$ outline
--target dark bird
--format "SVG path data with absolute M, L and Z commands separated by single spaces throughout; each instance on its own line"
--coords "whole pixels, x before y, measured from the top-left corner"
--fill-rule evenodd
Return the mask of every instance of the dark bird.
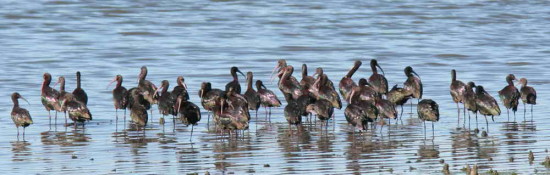
M 509 74 L 506 78 L 508 85 L 498 92 L 501 100 L 504 106 L 506 107 L 508 116 L 509 118 L 509 109 L 513 109 L 512 110 L 514 114 L 514 120 L 515 118 L 515 113 L 517 109 L 521 95 L 517 88 L 514 85 L 513 80 L 517 80 L 513 74 Z
M 287 121 L 289 125 L 289 129 L 291 129 L 290 126 L 293 125 L 298 125 L 302 124 L 302 114 L 304 110 L 300 108 L 304 107 L 299 105 L 298 104 L 296 101 L 290 101 L 284 109 L 284 114 Z
M 323 68 L 319 67 L 316 70 L 315 74 L 313 75 L 317 75 L 316 82 L 320 81 L 322 77 L 326 77 L 326 79 L 324 83 L 323 82 L 323 86 L 330 88 L 331 90 L 335 90 L 334 83 L 330 80 L 326 74 L 324 74 L 324 72 Z
M 533 105 L 536 105 L 536 102 L 537 94 L 534 88 L 526 85 L 528 82 L 526 78 L 521 78 L 519 81 L 520 85 L 521 83 L 521 88 L 520 90 L 521 94 L 521 98 L 524 105 L 524 117 L 526 112 L 525 104 L 531 104 L 531 115 L 533 111 Z
M 227 92 L 230 87 L 234 89 L 235 92 L 240 94 L 241 92 L 241 87 L 238 80 L 237 72 L 246 77 L 237 67 L 231 67 L 230 73 L 233 78 L 234 79 L 225 86 L 225 89 Z
M 454 102 L 455 102 L 457 106 L 458 120 L 459 122 L 460 120 L 460 110 L 459 103 L 462 103 L 463 93 L 464 95 L 466 85 L 462 82 L 456 79 L 456 71 L 453 69 L 451 72 L 452 79 L 450 87 L 450 93 Z
M 142 94 L 144 93 L 138 88 L 132 88 L 128 90 L 128 102 L 127 109 L 129 109 L 131 110 L 134 106 L 135 105 L 138 107 L 141 106 L 145 108 L 147 110 L 151 109 L 151 103 L 149 103 Z M 135 104 L 140 104 L 138 105 Z
M 315 81 L 315 80 L 312 76 L 308 76 L 308 73 L 307 66 L 308 65 L 304 64 L 302 66 L 302 78 L 300 82 L 300 85 L 303 87 L 307 85 L 309 85 L 309 87 L 311 87 Z
M 178 76 L 177 79 L 177 86 L 174 87 L 171 93 L 172 99 L 173 97 L 174 105 L 175 103 L 177 98 L 180 94 L 183 95 L 184 100 L 188 100 L 190 99 L 189 96 L 187 89 L 187 85 L 185 84 L 185 80 L 183 76 Z
M 488 122 L 487 117 L 488 115 L 492 117 L 494 122 L 494 116 L 499 116 L 501 112 L 501 111 L 497 102 L 493 97 L 484 90 L 483 86 L 477 86 L 476 89 L 476 105 L 479 113 L 485 116 L 486 122 L 488 128 Z
M 70 94 L 66 93 L 68 94 L 65 94 L 64 101 L 62 101 L 62 107 L 63 109 L 64 107 L 69 115 L 69 117 L 74 123 L 75 128 L 78 121 L 79 122 L 83 123 L 87 121 L 92 120 L 92 115 L 86 105 L 82 102 L 78 100 L 73 96 L 75 95 Z
M 388 100 L 380 98 L 375 98 L 374 104 L 378 110 L 378 117 L 381 119 L 390 119 L 390 125 L 391 123 L 391 119 L 397 119 L 397 116 L 398 114 L 395 108 L 395 105 Z
M 60 95 L 58 91 L 54 89 L 49 86 L 51 82 L 52 78 L 51 74 L 47 73 L 44 73 L 43 77 L 44 81 L 41 88 L 41 101 L 43 105 L 48 112 L 49 113 L 50 125 L 51 123 L 51 115 L 50 111 L 54 110 L 56 111 L 55 118 L 57 118 L 57 112 L 61 110 L 61 106 L 59 101 L 58 100 Z
M 327 100 L 323 99 L 319 99 L 321 100 L 318 100 L 314 103 L 307 106 L 306 109 L 307 112 L 317 116 L 317 118 L 325 123 L 325 127 L 328 127 L 328 120 L 330 120 L 331 119 L 334 112 L 334 108 L 331 103 Z
M 376 92 L 368 83 L 366 79 L 362 78 L 361 78 L 358 83 L 358 86 L 354 87 L 351 92 L 348 101 L 349 104 L 355 103 L 359 101 L 369 101 L 374 102 L 375 98 L 377 98 L 379 97 Z
M 87 105 L 88 99 L 88 97 L 86 93 L 81 87 L 81 74 L 78 70 L 76 73 L 77 81 L 77 87 L 73 90 L 72 94 L 74 95 L 75 99 L 81 102 L 85 105 Z
M 259 110 L 260 104 L 260 97 L 258 93 L 253 88 L 253 73 L 251 72 L 247 72 L 247 89 L 243 96 L 245 96 L 247 101 L 248 101 L 248 109 L 256 111 L 256 117 L 257 119 L 258 108 Z
M 274 78 L 273 74 L 277 71 L 277 75 L 280 79 L 282 76 L 283 71 L 284 73 L 285 68 L 287 65 L 287 63 L 285 59 L 281 59 L 279 60 L 278 60 L 277 64 L 273 70 L 272 71 L 270 81 L 272 82 Z
M 154 94 L 157 89 L 157 88 L 154 84 L 147 80 L 146 81 L 146 77 L 148 73 L 147 67 L 142 65 L 140 74 L 138 76 L 138 87 L 139 91 L 147 101 L 151 104 L 156 104 L 157 102 Z
M 371 68 L 373 73 L 369 78 L 368 80 L 369 84 L 373 87 L 376 92 L 380 94 L 386 94 L 388 91 L 388 83 L 386 78 L 385 78 L 383 69 L 381 68 L 376 59 L 372 59 L 370 63 Z M 378 74 L 377 67 L 382 71 L 382 74 Z
M 216 106 L 214 109 L 214 120 L 217 126 L 224 130 L 243 130 L 248 129 L 250 117 L 248 110 L 248 105 L 245 98 L 238 94 L 230 87 L 229 91 L 227 91 L 224 95 L 219 98 Z
M 199 91 L 199 96 L 201 99 L 201 105 L 202 105 L 204 109 L 208 111 L 208 120 L 207 124 L 209 124 L 210 112 L 213 112 L 213 109 L 216 107 L 218 99 L 219 98 L 224 95 L 224 91 L 223 91 L 219 89 L 212 89 L 211 84 L 210 82 L 204 82 L 201 84 L 201 88 Z
M 317 99 L 325 99 L 331 103 L 334 108 L 341 109 L 342 105 L 340 97 L 332 85 L 326 74 L 322 74 L 321 76 L 320 74 L 320 79 L 316 81 L 314 85 L 318 91 L 317 92 L 316 97 L 317 95 Z
M 440 121 L 439 120 L 439 108 L 438 104 L 434 101 L 430 99 L 423 99 L 418 103 L 418 107 L 417 110 L 419 118 L 424 122 L 424 133 L 426 133 L 425 121 L 431 121 L 432 123 L 432 130 L 434 134 L 434 122 Z
M 257 80 L 256 83 L 257 92 L 260 98 L 261 105 L 265 108 L 266 108 L 266 113 L 268 112 L 267 109 L 269 106 L 269 111 L 271 111 L 271 107 L 279 107 L 281 106 L 281 102 L 280 101 L 275 94 L 271 90 L 267 89 L 261 80 Z
M 22 99 L 28 103 L 29 102 L 18 93 L 14 92 L 11 96 L 14 105 L 11 112 L 11 117 L 17 129 L 18 134 L 17 134 L 19 137 L 19 127 L 23 127 L 23 138 L 25 135 L 25 128 L 34 123 L 33 122 L 33 121 L 30 114 L 28 110 L 25 109 L 20 107 L 19 104 L 18 99 Z
M 147 104 L 151 105 L 148 102 L 143 96 L 139 91 L 138 89 L 133 88 L 129 90 L 130 94 L 130 98 L 128 98 L 133 100 L 128 101 L 131 103 L 128 105 L 130 108 L 130 115 L 133 123 L 139 126 L 146 126 L 148 121 L 148 117 L 147 108 L 142 104 Z
M 116 81 L 117 82 L 116 86 L 112 91 L 113 101 L 115 109 L 116 114 L 118 119 L 118 111 L 119 109 L 124 110 L 124 119 L 126 116 L 126 108 L 128 104 L 128 90 L 124 87 L 122 86 L 123 78 L 121 75 L 117 75 L 109 84 L 108 86 L 114 82 Z
M 412 67 L 408 66 L 404 69 L 404 70 L 406 77 L 407 75 L 407 79 L 404 83 L 404 88 L 407 92 L 408 90 L 412 96 L 412 98 L 414 98 L 418 99 L 419 102 L 422 97 L 423 91 L 423 86 L 419 75 L 414 71 Z M 412 100 L 411 102 L 411 113 L 412 111 Z
M 387 96 L 387 100 L 388 100 L 393 104 L 397 106 L 401 106 L 401 111 L 400 118 L 402 117 L 403 111 L 403 105 L 412 97 L 411 92 L 397 86 L 397 84 L 392 87 L 392 89 L 386 94 Z
M 194 126 L 195 125 L 200 121 L 201 117 L 200 108 L 196 105 L 194 103 L 190 102 L 185 99 L 184 95 L 179 95 L 177 98 L 176 103 L 173 107 L 182 123 L 185 125 L 191 125 L 192 127 L 190 140 L 191 140 Z
M 64 76 L 60 76 L 58 79 L 58 81 L 54 84 L 54 88 L 58 83 L 60 86 L 59 90 L 59 94 L 58 101 L 60 102 L 64 101 L 66 96 L 69 95 L 75 96 L 73 94 L 69 94 L 69 93 L 65 91 L 65 80 Z M 66 116 L 67 109 L 65 107 L 61 107 L 61 112 L 65 113 L 64 114 L 65 120 L 65 124 L 67 124 L 67 114 Z
M 375 105 L 371 102 L 367 101 L 362 101 L 353 104 L 349 104 L 346 108 L 344 112 L 346 119 L 350 125 L 352 125 L 356 129 L 360 131 L 366 131 L 368 128 L 368 123 L 371 122 L 371 123 L 375 121 L 378 115 L 378 110 Z
M 169 84 L 168 80 L 163 80 L 158 88 L 155 92 L 156 95 L 160 91 L 159 97 L 157 98 L 158 104 L 158 109 L 160 113 L 164 116 L 171 115 L 175 115 L 174 105 L 175 99 L 173 99 L 172 93 L 168 91 L 169 87 Z M 184 96 L 181 97 L 184 98 Z
M 465 90 L 463 93 L 462 102 L 463 100 L 464 108 L 465 108 L 472 112 L 476 114 L 476 126 L 477 124 L 477 110 L 478 112 L 476 101 L 476 94 L 474 90 L 474 89 L 476 86 L 474 82 L 468 82 L 466 86 L 465 85 Z M 468 113 L 469 117 L 471 116 Z
M 349 98 L 351 94 L 352 89 L 358 85 L 353 81 L 352 77 L 353 75 L 359 68 L 362 64 L 362 62 L 358 60 L 354 62 L 354 65 L 348 72 L 341 80 L 339 84 L 339 90 L 342 96 L 346 102 L 349 102 Z
M 294 70 L 293 66 L 286 66 L 284 71 L 281 73 L 283 74 L 278 84 L 279 88 L 285 97 L 286 100 L 289 101 L 292 99 L 295 100 L 300 96 L 302 95 L 302 88 L 296 78 L 292 76 L 292 74 Z

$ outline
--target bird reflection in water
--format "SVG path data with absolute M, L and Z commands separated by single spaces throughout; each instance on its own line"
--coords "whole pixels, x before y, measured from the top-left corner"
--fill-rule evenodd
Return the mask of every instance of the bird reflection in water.
M 13 152 L 12 160 L 13 162 L 24 161 L 25 161 L 31 158 L 30 156 L 32 156 L 32 152 L 30 148 L 28 147 L 32 144 L 30 142 L 24 141 L 13 141 L 11 142 L 12 148 L 12 154 Z

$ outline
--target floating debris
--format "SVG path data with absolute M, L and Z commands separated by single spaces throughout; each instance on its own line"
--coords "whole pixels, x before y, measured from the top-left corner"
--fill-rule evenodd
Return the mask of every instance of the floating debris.
M 493 158 L 491 156 L 489 159 L 488 157 L 488 161 L 493 161 Z
M 209 171 L 207 171 L 206 170 L 205 175 L 210 175 Z
M 532 164 L 535 158 L 533 153 L 530 149 L 528 157 L 530 164 Z
M 444 162 L 445 164 L 445 160 L 444 159 L 440 159 L 439 163 L 443 164 Z
M 512 157 L 510 157 L 509 160 L 509 162 L 514 162 L 514 158 Z
M 268 164 L 264 164 L 264 167 L 270 167 L 270 165 Z
M 485 131 L 484 130 L 481 134 L 482 137 L 488 137 L 488 133 Z
M 73 159 L 77 159 L 78 157 L 74 154 L 73 153 L 71 158 Z
M 448 164 L 444 164 L 442 172 L 447 175 L 450 174 L 449 167 L 449 165 Z
M 546 168 L 550 168 L 550 158 L 548 155 L 545 159 L 545 161 L 540 164 L 544 165 Z

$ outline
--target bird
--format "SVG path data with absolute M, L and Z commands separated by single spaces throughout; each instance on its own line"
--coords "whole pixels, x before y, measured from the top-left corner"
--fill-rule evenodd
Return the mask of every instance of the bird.
M 192 127 L 191 131 L 190 140 L 192 139 L 192 135 L 194 126 L 195 125 L 201 120 L 201 116 L 200 109 L 198 106 L 193 103 L 186 100 L 183 94 L 180 94 L 177 98 L 175 105 L 173 107 L 174 111 L 177 113 L 178 117 L 184 125 L 191 125 Z
M 297 99 L 302 93 L 302 88 L 296 78 L 292 76 L 292 74 L 294 70 L 293 66 L 286 66 L 282 73 L 283 74 L 279 81 L 278 86 L 287 101 L 290 101 L 290 99 Z
M 506 80 L 508 84 L 508 85 L 498 92 L 501 100 L 504 106 L 506 107 L 508 116 L 509 118 L 509 109 L 513 109 L 512 110 L 514 114 L 514 120 L 515 118 L 515 113 L 519 104 L 519 100 L 521 97 L 521 95 L 517 88 L 514 85 L 513 80 L 517 80 L 513 74 L 510 74 L 506 76 Z
M 248 109 L 256 111 L 256 117 L 257 119 L 258 108 L 259 110 L 260 104 L 260 97 L 258 93 L 253 88 L 253 73 L 251 72 L 247 72 L 247 89 L 244 95 L 246 98 L 248 102 Z
M 54 84 L 54 88 L 58 83 L 60 85 L 59 92 L 59 94 L 58 101 L 61 102 L 65 100 L 65 98 L 67 95 L 74 96 L 73 94 L 69 94 L 69 93 L 65 91 L 65 80 L 64 76 L 60 76 L 58 79 L 58 81 Z M 65 124 L 67 124 L 67 117 L 66 112 L 67 112 L 66 108 L 62 107 L 61 108 L 61 112 L 65 113 L 64 114 L 65 120 Z
M 519 80 L 519 84 L 521 84 L 520 92 L 521 94 L 521 99 L 524 105 L 524 117 L 526 112 L 525 104 L 530 104 L 531 106 L 531 116 L 533 112 L 533 105 L 536 105 L 536 101 L 537 95 L 536 91 L 533 87 L 527 86 L 528 81 L 527 80 L 526 78 L 522 78 Z
M 360 131 L 366 131 L 368 128 L 368 123 L 371 122 L 371 123 L 375 121 L 378 115 L 378 110 L 374 104 L 372 102 L 368 101 L 361 101 L 359 102 L 354 103 L 347 105 L 347 106 L 344 112 L 345 117 L 349 124 L 351 125 L 356 129 Z
M 475 113 L 476 117 L 476 126 L 477 124 L 477 110 L 478 112 L 476 101 L 476 94 L 474 90 L 474 89 L 476 86 L 474 82 L 468 82 L 465 87 L 465 91 L 463 92 L 462 99 L 464 106 L 464 108 L 471 112 Z M 469 117 L 471 116 L 468 113 Z
M 317 92 L 317 100 L 320 99 L 325 99 L 330 102 L 331 102 L 331 104 L 334 108 L 341 109 L 342 105 L 340 97 L 330 82 L 327 75 L 325 74 L 321 74 L 323 75 L 319 75 L 320 79 L 316 81 L 314 85 L 318 91 Z
M 404 70 L 406 77 L 407 75 L 407 79 L 404 83 L 404 88 L 407 92 L 408 90 L 412 96 L 412 98 L 414 98 L 418 99 L 419 102 L 422 97 L 423 91 L 423 86 L 419 75 L 415 72 L 411 66 L 407 66 Z M 412 109 L 412 100 L 411 102 L 411 111 Z
M 378 118 L 383 119 L 390 119 L 390 126 L 391 124 L 391 119 L 397 119 L 397 116 L 398 114 L 395 108 L 395 105 L 388 100 L 382 98 L 376 97 L 374 101 L 374 104 L 378 111 Z
M 139 106 L 141 106 L 145 108 L 147 110 L 151 109 L 151 103 L 149 103 L 142 94 L 143 94 L 139 88 L 135 87 L 136 88 L 130 88 L 128 91 L 128 102 L 127 109 L 131 109 L 130 110 L 135 106 L 139 108 Z
M 58 102 L 59 95 L 60 95 L 58 91 L 54 89 L 49 86 L 51 82 L 52 78 L 51 74 L 47 73 L 43 73 L 43 81 L 44 79 L 41 89 L 41 101 L 43 105 L 48 112 L 49 113 L 50 125 L 51 123 L 51 115 L 50 111 L 54 110 L 56 112 L 55 114 L 55 118 L 57 118 L 57 112 L 61 110 L 61 106 L 59 100 Z
M 494 121 L 494 116 L 498 116 L 502 113 L 497 102 L 493 97 L 484 90 L 483 86 L 476 86 L 476 104 L 478 111 L 481 115 L 484 115 L 486 120 L 487 126 L 488 128 L 488 123 L 487 116 L 491 116 L 493 121 Z
M 370 63 L 370 64 L 373 74 L 369 77 L 368 81 L 370 85 L 371 85 L 378 94 L 386 94 L 388 91 L 388 83 L 386 78 L 385 78 L 383 69 L 381 68 L 376 59 L 372 59 Z M 382 74 L 378 74 L 377 67 L 382 71 Z
M 292 131 L 291 125 L 297 125 L 295 126 L 302 124 L 302 117 L 303 109 L 300 109 L 304 106 L 299 105 L 295 100 L 288 102 L 284 109 L 284 114 L 289 126 L 289 128 Z
M 164 116 L 170 115 L 174 115 L 176 114 L 173 105 L 174 107 L 174 100 L 171 92 L 168 91 L 169 87 L 169 83 L 168 80 L 163 80 L 158 88 L 155 92 L 155 94 L 159 94 L 158 99 L 157 97 L 158 105 L 158 109 L 160 113 Z M 160 90 L 160 95 L 159 93 Z M 184 97 L 183 95 L 182 98 Z
M 92 120 L 92 115 L 86 105 L 82 102 L 76 99 L 74 95 L 67 93 L 65 96 L 61 106 L 66 109 L 66 110 L 69 115 L 69 117 L 74 123 L 75 128 L 77 124 L 77 122 L 79 122 L 83 123 L 87 121 Z
M 201 88 L 199 91 L 199 96 L 201 99 L 201 105 L 202 105 L 204 109 L 208 111 L 208 118 L 207 125 L 209 125 L 210 112 L 213 112 L 214 107 L 217 105 L 216 102 L 224 93 L 225 92 L 219 89 L 212 89 L 211 84 L 210 82 L 204 82 L 201 84 Z
M 274 78 L 273 74 L 277 71 L 277 75 L 280 79 L 282 76 L 282 72 L 284 72 L 284 70 L 287 65 L 287 63 L 285 59 L 279 59 L 277 62 L 277 64 L 274 69 L 273 69 L 270 77 L 270 81 L 272 82 Z
M 256 86 L 257 92 L 260 98 L 260 102 L 263 107 L 265 108 L 266 114 L 266 116 L 268 112 L 267 109 L 269 106 L 269 114 L 272 112 L 270 112 L 272 107 L 280 107 L 281 105 L 281 103 L 275 93 L 268 89 L 266 87 L 261 80 L 257 80 L 256 82 Z
M 349 98 L 351 94 L 352 89 L 358 85 L 353 81 L 352 77 L 362 64 L 362 62 L 358 60 L 357 59 L 354 63 L 354 65 L 348 72 L 340 81 L 339 85 L 339 89 L 340 93 L 346 102 L 349 102 Z
M 358 86 L 352 89 L 348 102 L 350 104 L 354 103 L 357 101 L 370 101 L 374 102 L 375 98 L 379 98 L 379 97 L 375 90 L 370 85 L 367 81 L 366 79 L 362 78 L 358 81 Z
M 457 106 L 458 122 L 460 121 L 460 110 L 459 103 L 462 103 L 463 94 L 465 90 L 465 86 L 467 86 L 461 81 L 456 79 L 456 70 L 452 68 L 451 73 L 452 79 L 450 87 L 450 93 L 454 102 L 455 102 Z
M 19 136 L 19 127 L 23 127 L 23 139 L 25 135 L 25 128 L 33 124 L 33 121 L 31 116 L 28 110 L 19 106 L 19 102 L 18 99 L 21 99 L 25 101 L 30 104 L 30 103 L 17 92 L 14 92 L 11 96 L 12 101 L 14 105 L 11 112 L 11 117 L 16 127 L 18 132 L 17 136 Z
M 148 116 L 147 109 L 144 105 L 145 104 L 149 104 L 148 102 L 139 91 L 140 90 L 134 89 L 136 90 L 132 90 L 135 88 L 130 89 L 129 94 L 131 100 L 129 102 L 130 111 L 130 115 L 132 122 L 138 126 L 145 127 L 147 124 L 148 120 Z
M 118 120 L 118 111 L 119 109 L 124 110 L 124 121 L 126 117 L 126 108 L 128 104 L 128 90 L 124 87 L 122 86 L 123 78 L 121 75 L 116 75 L 114 79 L 109 83 L 108 87 L 114 82 L 116 81 L 117 83 L 115 87 L 112 91 L 113 101 L 117 118 Z
M 80 71 L 77 71 L 76 73 L 77 83 L 77 87 L 73 90 L 72 94 L 74 95 L 75 99 L 81 102 L 85 105 L 87 105 L 88 101 L 88 97 L 86 93 L 81 87 L 81 75 Z
M 426 133 L 426 129 L 425 122 L 427 121 L 431 121 L 432 123 L 432 130 L 434 135 L 435 135 L 434 130 L 434 122 L 440 121 L 439 120 L 439 105 L 434 101 L 430 99 L 422 99 L 418 104 L 417 110 L 419 118 L 423 121 L 424 125 L 424 133 Z
M 315 80 L 312 76 L 308 76 L 307 64 L 306 66 L 306 64 L 302 64 L 302 78 L 300 82 L 300 84 L 302 87 L 306 85 L 306 83 L 310 87 L 312 86 Z
M 411 92 L 406 90 L 403 88 L 398 87 L 398 85 L 397 84 L 392 87 L 392 89 L 386 94 L 387 96 L 387 100 L 388 100 L 393 104 L 396 106 L 401 106 L 401 111 L 400 118 L 402 117 L 403 111 L 403 106 L 412 96 Z
M 235 92 L 231 86 L 217 101 L 217 105 L 213 108 L 214 117 L 214 121 L 218 127 L 223 130 L 233 131 L 234 130 L 244 130 L 248 129 L 250 117 L 248 111 L 248 104 L 246 103 L 246 99 Z
M 183 76 L 178 76 L 177 79 L 177 86 L 174 87 L 171 93 L 171 94 L 173 101 L 174 105 L 176 101 L 178 96 L 181 94 L 183 95 L 184 100 L 189 100 L 189 95 L 187 89 L 187 85 L 185 84 L 185 80 Z
M 138 76 L 138 86 L 139 92 L 143 95 L 144 99 L 148 101 L 151 104 L 156 104 L 157 102 L 155 98 L 154 93 L 157 89 L 157 87 L 151 82 L 145 79 L 148 73 L 148 70 L 146 66 L 142 66 L 141 69 L 140 73 Z M 151 110 L 151 114 L 152 116 L 152 112 Z
M 328 119 L 329 121 L 332 117 L 334 112 L 334 108 L 331 103 L 331 102 L 325 99 L 320 99 L 315 101 L 315 103 L 311 104 L 309 104 L 306 108 L 306 110 L 307 112 L 317 116 L 318 119 L 322 121 L 325 125 L 325 127 L 328 127 Z
M 230 87 L 234 89 L 235 92 L 240 94 L 241 92 L 241 87 L 238 80 L 237 72 L 246 77 L 237 67 L 233 66 L 230 70 L 231 75 L 233 78 L 234 79 L 230 82 L 226 84 L 225 89 L 227 92 Z

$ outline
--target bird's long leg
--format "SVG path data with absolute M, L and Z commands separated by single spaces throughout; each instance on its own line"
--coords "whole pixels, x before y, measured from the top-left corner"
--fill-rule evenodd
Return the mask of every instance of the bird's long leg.
M 476 130 L 478 127 L 478 116 L 476 111 Z
M 525 122 L 526 110 L 526 105 L 527 104 L 523 103 L 524 109 L 524 120 Z
M 468 119 L 469 126 L 468 124 L 468 130 L 470 128 L 470 124 L 471 118 L 470 113 L 468 113 L 468 117 L 469 121 Z
M 507 112 L 508 122 L 509 120 L 509 109 L 507 107 Z
M 19 127 L 15 127 L 17 128 L 17 136 L 19 139 Z
M 533 104 L 531 104 L 531 121 L 533 121 Z
M 65 123 L 65 127 L 67 124 L 67 113 L 68 112 L 64 111 Z
M 486 127 L 487 133 L 489 133 L 489 130 L 487 117 L 485 114 L 486 125 L 487 129 Z
M 55 116 L 54 125 L 58 124 L 57 123 L 57 111 L 55 111 Z
M 192 128 L 190 138 L 189 140 L 191 141 L 192 139 L 194 126 L 195 125 L 191 124 L 192 126 Z
M 432 120 L 432 141 L 435 136 L 434 126 L 434 122 Z
M 152 106 L 150 111 L 151 115 L 151 123 L 153 123 L 154 122 L 153 117 L 153 111 Z
M 23 127 L 23 140 L 25 140 L 25 129 L 27 128 Z M 19 130 L 18 129 L 18 131 L 19 131 Z
M 410 100 L 410 113 L 413 114 L 412 106 L 413 106 L 412 100 Z
M 51 129 L 51 112 L 52 111 L 48 110 L 49 115 L 49 119 L 50 131 Z
M 457 122 L 459 125 L 460 121 L 460 110 L 458 102 L 456 102 L 457 108 L 457 112 L 458 120 Z
M 426 140 L 426 125 L 424 120 L 423 122 L 424 130 L 424 135 Z

